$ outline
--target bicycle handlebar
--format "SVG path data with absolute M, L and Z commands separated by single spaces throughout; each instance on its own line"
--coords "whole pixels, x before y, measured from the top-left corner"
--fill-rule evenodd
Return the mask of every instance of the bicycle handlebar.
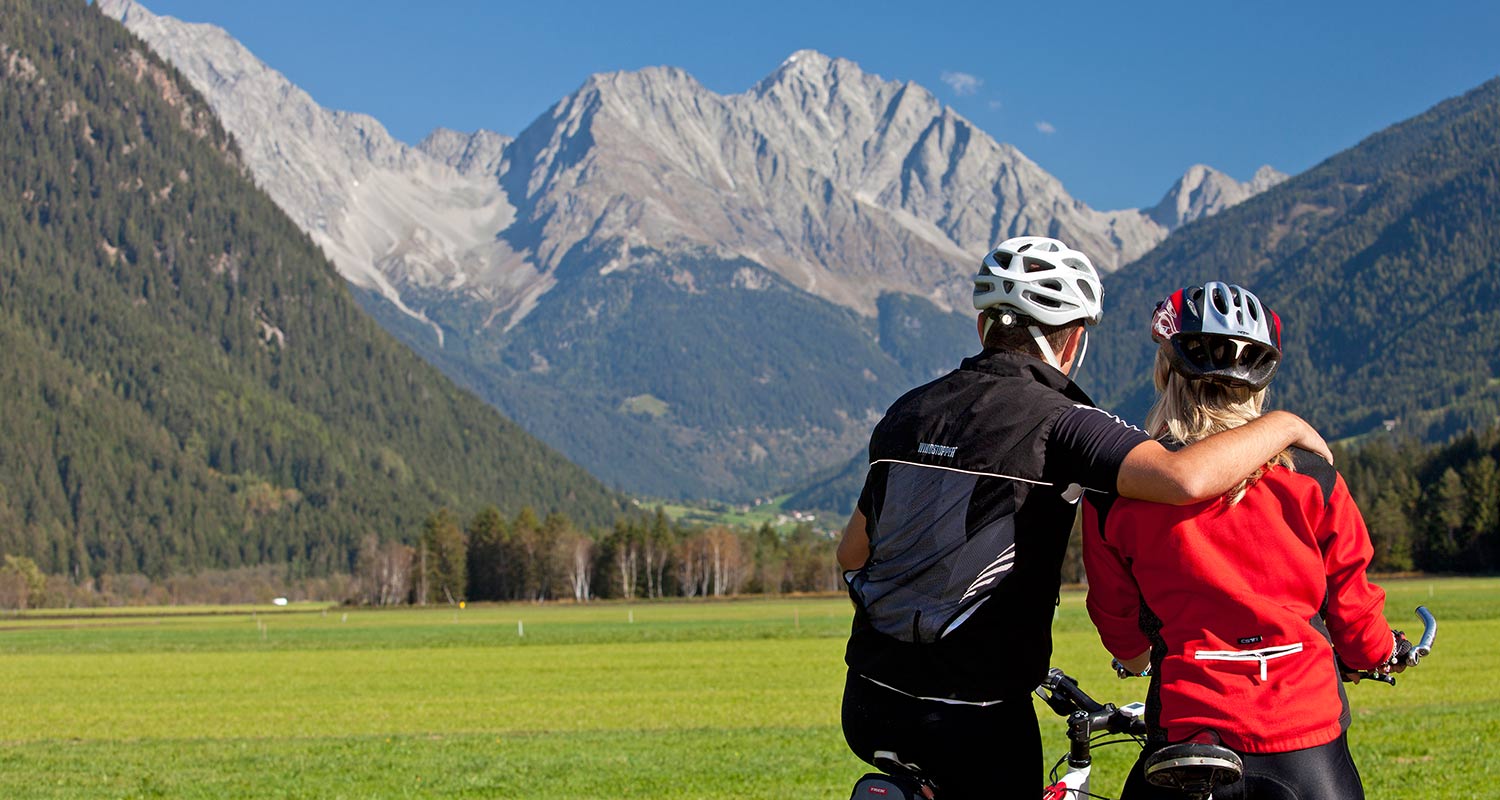
M 1057 668 L 1052 668 L 1034 692 L 1043 700 L 1060 716 L 1068 716 L 1079 710 L 1094 713 L 1101 710 L 1104 706 L 1093 699 L 1078 686 L 1076 681 Z
M 1396 650 L 1389 665 L 1403 667 L 1416 666 L 1421 659 L 1431 654 L 1437 630 L 1437 620 L 1425 606 L 1418 606 L 1414 612 L 1422 620 L 1424 628 L 1422 635 L 1414 645 L 1399 631 L 1392 631 L 1398 635 Z M 1354 677 L 1345 679 L 1367 679 L 1395 685 L 1395 677 L 1385 672 L 1371 670 L 1347 673 Z
M 1424 606 L 1418 606 L 1415 613 L 1422 619 L 1424 626 L 1424 632 L 1412 652 L 1419 658 L 1430 655 L 1437 630 L 1437 622 L 1429 610 Z M 1416 658 L 1411 661 L 1416 664 Z
M 1114 733 L 1145 734 L 1145 722 L 1137 708 L 1122 709 L 1111 703 L 1099 703 L 1080 688 L 1075 680 L 1056 668 L 1052 668 L 1035 692 L 1057 715 L 1076 720 L 1086 720 L 1086 730 L 1091 731 L 1108 731 Z

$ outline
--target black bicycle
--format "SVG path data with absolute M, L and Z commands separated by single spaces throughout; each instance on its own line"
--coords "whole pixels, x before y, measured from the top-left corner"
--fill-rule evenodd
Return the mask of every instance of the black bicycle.
M 1147 731 L 1143 703 L 1135 702 L 1122 706 L 1098 702 L 1081 689 L 1076 681 L 1055 667 L 1034 692 L 1056 713 L 1067 719 L 1068 752 L 1049 772 L 1049 785 L 1043 789 L 1042 800 L 1072 800 L 1103 797 L 1089 792 L 1093 748 L 1131 742 L 1143 747 Z M 1144 765 L 1145 779 L 1154 785 L 1177 789 L 1186 800 L 1212 800 L 1213 789 L 1240 781 L 1244 765 L 1237 754 L 1207 737 L 1165 746 L 1151 755 Z M 876 751 L 874 760 L 881 773 L 868 773 L 857 782 L 850 800 L 940 800 L 941 788 L 916 765 L 903 762 L 895 752 Z M 1415 644 L 1400 635 L 1394 659 L 1395 664 L 1410 668 L 1431 653 L 1437 629 L 1436 619 L 1424 605 L 1415 610 L 1425 629 Z M 1395 685 L 1395 676 L 1373 671 L 1358 672 L 1340 669 L 1345 680 L 1375 680 Z

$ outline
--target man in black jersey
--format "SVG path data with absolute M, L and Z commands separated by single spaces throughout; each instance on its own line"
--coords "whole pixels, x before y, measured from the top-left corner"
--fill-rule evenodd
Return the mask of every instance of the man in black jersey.
M 1060 571 L 1079 496 L 1085 487 L 1163 503 L 1184 504 L 1218 496 L 1276 453 L 1294 444 L 1332 459 L 1322 438 L 1299 417 L 1279 411 L 1172 453 L 1138 429 L 1097 408 L 1069 377 L 1083 359 L 1088 327 L 1100 319 L 1102 288 L 1088 257 L 1051 238 L 1021 237 L 1005 241 L 982 261 L 973 292 L 983 350 L 946 376 L 909 392 L 893 404 L 871 435 L 867 481 L 837 550 L 857 610 L 846 654 L 848 667 L 842 725 L 851 750 L 872 764 L 875 750 L 892 751 L 904 762 L 917 764 L 940 785 L 943 798 L 1026 796 L 1040 788 L 1042 746 L 1029 693 L 1043 680 L 1051 657 L 1051 620 L 1060 587 Z

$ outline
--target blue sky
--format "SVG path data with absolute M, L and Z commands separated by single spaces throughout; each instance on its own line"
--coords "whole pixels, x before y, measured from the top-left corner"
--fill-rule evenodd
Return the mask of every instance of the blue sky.
M 1500 3 L 1288 2 L 1097 2 L 825 3 L 776 0 L 753 3 L 667 2 L 396 2 L 392 0 L 142 0 L 155 13 L 220 25 L 327 107 L 370 113 L 401 139 L 415 143 L 434 127 L 487 128 L 513 136 L 592 73 L 664 64 L 682 67 L 718 93 L 743 92 L 797 49 L 810 48 L 856 61 L 869 73 L 922 84 L 1001 141 L 1012 142 L 1096 209 L 1150 205 L 1192 163 L 1206 163 L 1244 180 L 1263 162 L 1295 173 L 1389 125 L 1500 75 Z

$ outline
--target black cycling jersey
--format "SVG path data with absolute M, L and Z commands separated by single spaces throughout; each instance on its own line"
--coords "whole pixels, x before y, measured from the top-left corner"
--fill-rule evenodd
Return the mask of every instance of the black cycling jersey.
M 1128 452 L 1150 438 L 1143 430 L 1126 422 L 1117 416 L 1092 406 L 1079 404 L 1063 412 L 1048 438 L 1044 476 L 1051 482 L 1065 485 L 1074 484 L 1101 492 L 1115 493 L 1119 470 Z
M 1060 568 L 1077 510 L 1078 485 L 1111 491 L 1126 453 L 1149 438 L 1143 432 L 1093 408 L 1087 395 L 1059 372 L 1027 354 L 987 350 L 948 374 L 899 398 L 875 429 L 870 442 L 870 470 L 858 505 L 866 517 L 871 555 L 864 567 L 846 575 L 857 611 L 845 659 L 851 670 L 895 691 L 915 697 L 974 703 L 1026 695 L 1040 682 L 1049 667 L 1052 613 L 1060 586 Z
M 1074 484 L 1101 492 L 1115 493 L 1118 473 L 1126 455 L 1137 446 L 1150 438 L 1143 430 L 1108 412 L 1091 405 L 1076 404 L 1061 412 L 1047 439 L 1043 477 L 1050 483 L 1066 486 Z M 873 512 L 872 487 L 868 484 L 859 499 L 859 510 L 868 518 Z

